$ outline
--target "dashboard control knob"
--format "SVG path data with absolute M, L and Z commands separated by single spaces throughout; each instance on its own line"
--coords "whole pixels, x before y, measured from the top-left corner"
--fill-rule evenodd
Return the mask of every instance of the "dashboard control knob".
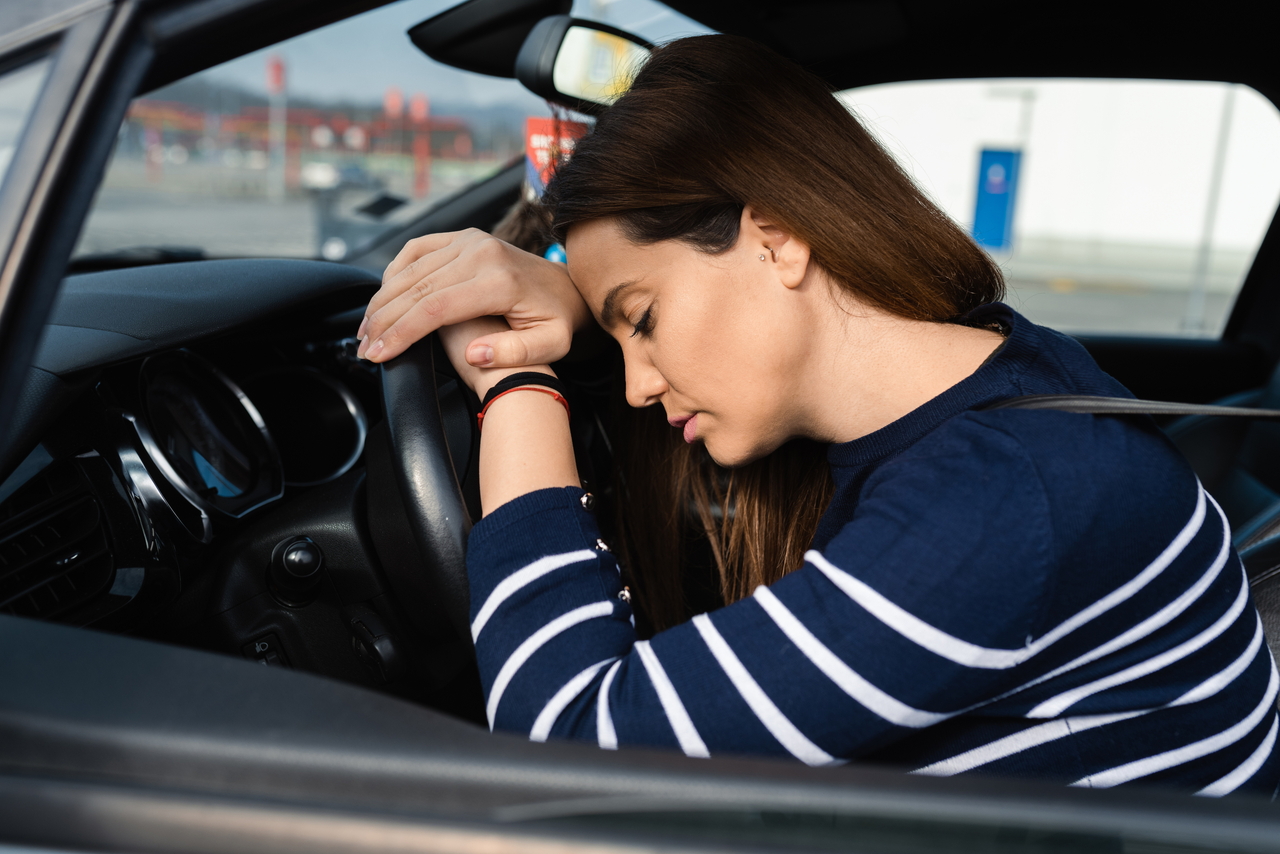
M 281 603 L 291 607 L 306 605 L 314 599 L 322 579 L 323 552 L 309 537 L 295 537 L 279 542 L 274 549 L 267 575 L 267 584 L 272 593 Z

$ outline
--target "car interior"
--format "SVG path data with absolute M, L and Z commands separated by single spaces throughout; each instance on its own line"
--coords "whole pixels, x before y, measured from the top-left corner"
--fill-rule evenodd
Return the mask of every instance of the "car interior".
M 375 1 L 217 3 L 201 1 L 131 10 L 91 112 L 104 128 L 78 142 L 81 164 L 60 173 L 29 266 L 29 312 L 49 307 L 28 359 L 3 367 L 12 387 L 0 431 L 0 631 L 14 650 L 1 667 L 13 694 L 0 712 L 7 770 L 173 789 L 416 814 L 542 822 L 618 812 L 617 799 L 691 799 L 710 808 L 791 803 L 871 815 L 900 775 L 875 769 L 846 769 L 829 790 L 806 770 L 746 759 L 699 766 L 682 757 L 637 752 L 618 759 L 578 745 L 538 745 L 487 732 L 468 628 L 464 541 L 478 510 L 476 410 L 430 339 L 382 367 L 355 359 L 355 331 L 385 266 L 412 236 L 471 228 L 491 230 L 526 193 L 524 156 L 505 161 L 341 257 L 183 257 L 172 249 L 71 256 L 130 101 L 233 59 L 382 6 Z M 1280 76 L 1247 2 L 1225 2 L 1212 25 L 1143 3 L 1042 4 L 898 2 L 769 4 L 758 0 L 666 0 L 671 8 L 708 29 L 756 38 L 823 76 L 836 92 L 903 81 L 1012 78 L 1139 78 L 1239 83 L 1280 104 Z M 1143 399 L 1280 409 L 1280 227 L 1272 223 L 1255 249 L 1219 336 L 1077 334 L 1105 370 Z M 1280 645 L 1280 424 L 1192 415 L 1162 424 L 1228 515 L 1273 651 Z M 411 40 L 433 60 L 465 71 L 514 78 L 516 56 L 539 21 L 582 11 L 566 0 L 469 0 L 412 27 Z M 620 359 L 610 357 L 562 366 L 575 397 L 574 433 L 585 476 L 605 498 L 616 488 L 611 443 Z M 966 822 L 982 797 L 1004 823 L 1032 821 L 1024 797 L 1049 795 L 996 782 L 969 783 L 965 800 L 947 801 L 939 781 L 911 780 L 902 791 L 936 799 L 925 822 Z M 1205 832 L 1266 836 L 1247 816 L 1214 815 L 1193 804 L 1183 817 Z M 2 783 L 14 828 L 55 813 L 32 806 L 39 784 Z M 89 839 L 114 813 L 72 821 L 64 841 Z M 1059 822 L 1082 792 L 1061 794 Z

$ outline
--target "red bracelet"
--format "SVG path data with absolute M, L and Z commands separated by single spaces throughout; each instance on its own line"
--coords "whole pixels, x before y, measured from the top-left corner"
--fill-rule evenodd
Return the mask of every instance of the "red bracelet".
M 482 429 L 483 421 L 488 410 L 497 400 L 508 394 L 519 391 L 534 391 L 550 395 L 564 407 L 566 414 L 570 413 L 569 403 L 563 395 L 553 389 L 542 386 L 530 385 L 521 386 L 503 391 L 491 398 L 477 415 L 477 429 Z

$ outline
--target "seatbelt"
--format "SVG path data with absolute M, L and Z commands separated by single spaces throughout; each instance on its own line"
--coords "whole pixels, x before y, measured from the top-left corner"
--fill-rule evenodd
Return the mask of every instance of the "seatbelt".
M 1269 420 L 1280 420 L 1280 410 L 1160 401 L 1084 395 L 1029 395 L 1002 400 L 981 408 L 985 411 L 1003 409 L 1045 409 L 1087 414 L 1114 415 L 1182 415 L 1231 416 Z

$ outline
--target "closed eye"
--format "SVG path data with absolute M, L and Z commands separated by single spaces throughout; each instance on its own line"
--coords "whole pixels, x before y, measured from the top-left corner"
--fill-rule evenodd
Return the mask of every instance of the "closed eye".
M 652 332 L 653 326 L 653 308 L 651 306 L 646 309 L 644 313 L 637 322 L 633 324 L 633 331 L 630 337 L 634 337 L 637 335 L 647 336 Z

